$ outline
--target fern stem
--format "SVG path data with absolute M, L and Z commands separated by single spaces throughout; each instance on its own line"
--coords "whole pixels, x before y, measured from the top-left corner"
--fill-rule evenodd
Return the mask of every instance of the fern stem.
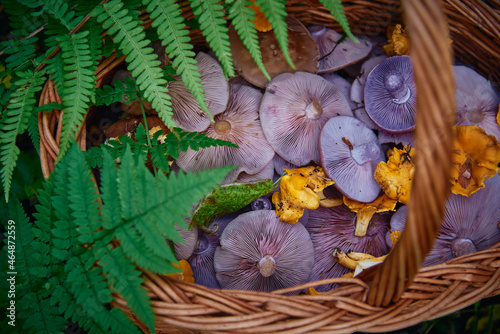
M 47 61 L 55 56 L 61 49 L 60 45 L 58 45 L 34 70 L 35 73 L 41 70 L 46 65 L 46 61 Z M 69 32 L 68 36 L 70 36 L 79 31 L 81 27 L 91 19 L 93 17 L 89 14 L 82 19 L 82 21 L 77 24 L 74 29 L 73 29 Z M 106 3 L 110 1 L 111 0 L 104 0 L 97 6 L 101 6 Z

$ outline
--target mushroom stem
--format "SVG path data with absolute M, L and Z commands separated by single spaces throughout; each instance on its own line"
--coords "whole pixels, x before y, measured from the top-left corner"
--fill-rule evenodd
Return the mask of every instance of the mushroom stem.
M 469 111 L 467 114 L 467 119 L 474 124 L 478 124 L 484 121 L 485 116 L 484 112 L 481 111 L 476 109 L 476 110 Z
M 369 161 L 376 160 L 380 157 L 380 148 L 377 142 L 369 142 L 364 144 L 358 145 L 353 147 L 351 151 L 351 156 L 354 161 L 359 165 L 363 165 L 365 163 Z
M 231 129 L 231 125 L 228 121 L 224 120 L 219 120 L 215 122 L 214 128 L 216 133 L 220 135 L 222 135 L 228 133 Z
M 451 249 L 454 257 L 456 257 L 476 252 L 477 250 L 475 246 L 471 240 L 470 239 L 462 238 L 457 238 L 451 241 Z
M 268 277 L 274 274 L 276 267 L 276 262 L 274 258 L 270 255 L 266 255 L 258 262 L 258 267 L 262 276 L 267 277 Z
M 390 70 L 385 73 L 384 79 L 384 85 L 387 90 L 391 96 L 394 103 L 398 104 L 402 104 L 407 102 L 411 96 L 411 92 L 409 88 L 404 81 L 403 75 L 397 70 Z
M 358 237 L 362 237 L 366 235 L 366 232 L 371 219 L 376 212 L 376 211 L 375 207 L 374 209 L 361 210 L 361 211 L 357 213 L 356 224 L 354 235 Z
M 323 109 L 321 105 L 318 100 L 314 98 L 311 103 L 309 103 L 306 107 L 305 112 L 307 117 L 312 119 L 316 119 L 320 117 L 323 113 Z

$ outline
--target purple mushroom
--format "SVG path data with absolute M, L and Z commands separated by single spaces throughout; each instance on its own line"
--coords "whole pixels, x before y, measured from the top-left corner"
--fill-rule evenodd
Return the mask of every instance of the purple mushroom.
M 272 208 L 272 204 L 268 197 L 266 196 L 262 196 L 252 201 L 252 203 L 250 205 L 252 210 L 254 211 L 263 210 L 271 210 Z
M 360 73 L 358 77 L 354 80 L 351 86 L 350 95 L 350 99 L 355 102 L 360 104 L 364 104 L 364 98 L 363 94 L 364 92 L 364 88 L 368 74 L 372 71 L 374 67 L 387 58 L 387 56 L 376 56 L 370 58 L 365 61 L 361 67 Z
M 487 249 L 496 243 L 500 241 L 500 230 L 498 226 L 500 219 L 500 203 L 498 195 L 500 192 L 500 175 L 496 175 L 485 181 L 485 188 L 476 192 L 469 197 L 451 194 L 446 203 L 445 210 L 445 215 L 434 247 L 425 260 L 424 265 L 430 265 L 444 262 L 455 257 Z
M 368 114 L 379 127 L 389 132 L 406 132 L 415 128 L 416 105 L 416 87 L 413 78 L 413 69 L 410 57 L 405 55 L 389 57 L 377 65 L 368 75 L 364 88 L 364 96 L 365 108 Z
M 344 68 L 361 60 L 368 56 L 372 48 L 372 45 L 370 41 L 366 39 L 358 37 L 359 43 L 354 42 L 351 38 L 347 38 L 333 30 L 321 25 L 315 25 L 308 27 L 308 29 L 311 35 L 315 40 L 318 45 L 320 56 L 318 66 L 318 73 L 332 72 Z
M 412 145 L 414 144 L 413 135 L 413 131 L 404 132 L 400 133 L 390 133 L 386 131 L 382 130 L 378 130 L 378 139 L 380 144 L 389 144 L 387 143 L 398 145 L 396 144 L 400 144 L 404 146 L 407 145 Z
M 351 88 L 352 84 L 346 79 L 338 74 L 334 72 L 330 72 L 332 73 L 327 73 L 322 75 L 323 78 L 338 87 L 339 89 L 345 97 L 353 111 L 357 108 L 357 103 L 351 100 L 350 95 Z
M 392 216 L 390 222 L 390 231 L 387 232 L 386 237 L 386 241 L 389 247 L 392 248 L 393 246 L 392 240 L 390 238 L 390 234 L 394 231 L 398 231 L 402 233 L 404 228 L 405 223 L 407 214 L 407 209 L 408 209 L 406 205 L 404 205 L 399 208 L 396 211 Z
M 500 143 L 500 127 L 496 121 L 496 116 L 500 100 L 498 93 L 494 89 L 490 81 L 483 77 L 473 70 L 465 66 L 453 66 L 454 71 L 456 86 L 457 124 L 462 125 L 476 125 L 484 129 L 487 133 L 495 136 Z
M 226 226 L 240 214 L 239 211 L 235 213 L 230 213 L 217 218 L 210 224 L 209 228 L 213 228 L 217 226 L 217 235 L 210 235 L 200 231 L 199 237 L 197 239 L 193 253 L 189 258 L 188 261 L 193 271 L 193 276 L 195 280 L 195 283 L 211 288 L 221 288 L 215 276 L 214 263 L 214 256 L 215 250 L 219 245 L 219 238 Z
M 195 226 L 191 229 L 185 229 L 176 225 L 175 228 L 181 237 L 184 242 L 174 241 L 173 243 L 176 256 L 178 260 L 187 259 L 191 256 L 195 248 L 197 237 L 198 239 L 198 230 Z M 189 220 L 186 220 L 186 222 L 189 226 Z
M 225 183 L 235 181 L 240 173 L 255 174 L 262 170 L 272 159 L 274 155 L 274 150 L 265 138 L 260 122 L 258 110 L 262 95 L 258 90 L 247 86 L 230 85 L 230 97 L 226 111 L 214 117 L 215 121 L 203 133 L 210 137 L 229 141 L 239 146 L 238 148 L 224 146 L 210 147 L 196 151 L 189 149 L 185 152 L 180 152 L 177 161 L 178 166 L 185 171 L 200 171 L 230 165 L 236 165 L 223 182 Z
M 254 174 L 249 174 L 245 172 L 240 173 L 236 181 L 236 182 L 247 183 L 245 182 L 259 181 L 267 179 L 272 179 L 272 178 L 274 174 L 274 164 L 272 159 L 262 170 Z
M 228 225 L 221 236 L 221 246 L 216 249 L 214 261 L 217 280 L 219 281 L 221 288 L 247 290 L 264 291 L 268 292 L 273 290 L 286 288 L 305 283 L 309 276 L 314 262 L 313 245 L 305 227 L 301 224 L 290 224 L 280 221 L 273 210 L 259 210 L 245 213 L 239 216 Z
M 266 137 L 273 148 L 283 159 L 297 166 L 304 166 L 313 161 L 319 164 L 318 139 L 321 129 L 328 119 L 342 115 L 352 116 L 352 112 L 346 99 L 337 87 L 320 76 L 305 72 L 297 72 L 295 73 L 284 73 L 277 76 L 268 84 L 260 106 L 260 115 L 262 122 L 262 127 Z
M 368 128 L 365 124 L 353 117 L 341 116 L 330 119 L 325 125 L 320 136 L 320 152 L 323 170 L 328 177 L 336 182 L 335 185 L 345 196 L 360 202 L 370 202 L 376 199 L 379 194 L 381 189 L 374 177 L 374 172 L 377 164 L 384 160 L 384 153 L 380 145 L 374 132 Z
M 378 213 L 373 216 L 365 236 L 359 237 L 354 235 L 356 219 L 356 214 L 352 212 L 345 206 L 339 206 L 332 208 L 327 208 L 321 207 L 310 212 L 308 223 L 306 228 L 310 235 L 314 246 L 314 264 L 309 281 L 340 277 L 350 271 L 350 270 L 336 262 L 333 256 L 333 251 L 337 248 L 345 252 L 351 251 L 367 253 L 377 257 L 388 253 L 389 249 L 385 241 L 385 235 L 389 225 L 390 214 L 386 213 Z M 322 292 L 327 291 L 334 287 L 334 284 L 329 284 L 316 287 L 317 291 Z

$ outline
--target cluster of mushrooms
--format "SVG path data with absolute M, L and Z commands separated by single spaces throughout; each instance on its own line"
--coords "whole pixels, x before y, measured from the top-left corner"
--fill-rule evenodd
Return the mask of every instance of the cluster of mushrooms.
M 232 28 L 230 38 L 236 68 L 241 75 L 227 81 L 217 60 L 203 51 L 196 56 L 209 109 L 214 119 L 212 123 L 180 79 L 168 83 L 175 120 L 179 128 L 235 143 L 238 147 L 212 147 L 195 151 L 181 152 L 174 164 L 182 171 L 198 171 L 229 165 L 237 166 L 222 183 L 245 182 L 268 179 L 281 181 L 277 188 L 239 211 L 216 218 L 209 226 L 219 226 L 214 236 L 197 228 L 189 230 L 178 229 L 186 242 L 174 244 L 178 259 L 189 261 L 196 283 L 212 288 L 270 291 L 348 274 L 366 262 L 374 263 L 390 251 L 404 227 L 414 167 L 415 151 L 412 147 L 416 112 L 416 95 L 411 58 L 407 55 L 408 43 L 399 25 L 388 34 L 389 41 L 359 37 L 359 44 L 323 26 L 305 27 L 293 17 L 288 17 L 290 54 L 297 68 L 293 71 L 284 59 L 272 32 L 258 32 L 264 63 L 272 79 L 268 81 L 258 68 Z M 424 265 L 440 263 L 454 257 L 488 248 L 500 240 L 500 201 L 500 178 L 497 167 L 500 162 L 500 127 L 497 114 L 500 98 L 489 81 L 467 66 L 455 66 L 457 115 L 453 171 L 450 176 L 452 188 L 440 234 Z M 128 116 L 119 128 L 130 133 L 141 120 L 129 115 L 141 115 L 140 108 L 133 101 L 123 105 Z M 149 129 L 158 127 L 156 112 L 146 105 Z M 323 284 L 316 287 L 317 292 L 330 290 L 335 285 Z M 114 126 L 106 130 L 108 138 L 117 136 Z M 116 74 L 117 79 L 129 75 L 123 71 Z

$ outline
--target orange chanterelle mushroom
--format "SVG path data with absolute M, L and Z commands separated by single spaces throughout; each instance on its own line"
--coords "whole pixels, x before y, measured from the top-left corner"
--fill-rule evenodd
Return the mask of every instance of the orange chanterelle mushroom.
M 496 174 L 498 164 L 500 163 L 500 145 L 496 140 L 495 136 L 487 134 L 484 130 L 476 125 L 458 125 L 454 127 L 455 133 L 455 138 L 453 150 L 453 166 L 451 174 L 452 192 L 460 195 L 469 196 L 480 189 L 484 187 L 484 181 Z
M 272 201 L 276 207 L 276 214 L 282 221 L 294 224 L 302 217 L 305 209 L 318 209 L 322 198 L 317 194 L 327 187 L 336 183 L 326 177 L 321 167 L 310 166 L 296 169 L 283 169 L 287 174 L 282 177 L 279 191 L 273 194 Z
M 408 146 L 406 146 L 402 149 L 395 148 L 388 152 L 388 161 L 378 163 L 374 173 L 375 179 L 387 196 L 402 203 L 407 204 L 409 203 L 409 199 L 414 171 L 414 165 L 413 160 L 415 156 L 415 149 Z

